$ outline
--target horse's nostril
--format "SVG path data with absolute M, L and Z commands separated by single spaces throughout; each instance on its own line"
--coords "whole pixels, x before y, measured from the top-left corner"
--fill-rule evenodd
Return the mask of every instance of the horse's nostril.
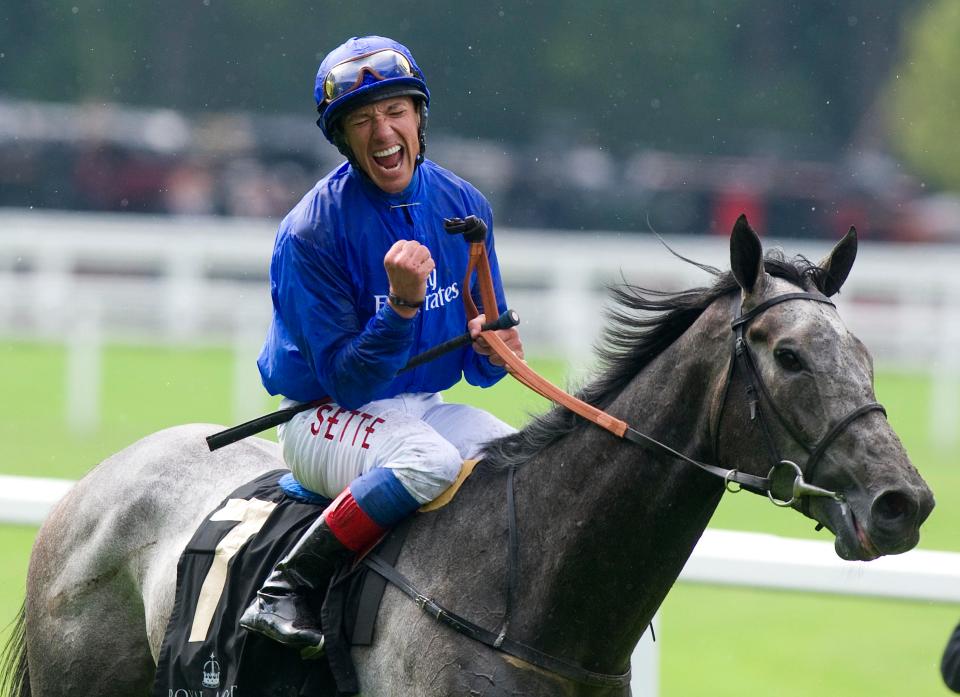
M 889 491 L 876 498 L 873 504 L 873 516 L 879 521 L 890 523 L 895 523 L 910 520 L 916 515 L 918 506 L 914 499 L 898 491 Z

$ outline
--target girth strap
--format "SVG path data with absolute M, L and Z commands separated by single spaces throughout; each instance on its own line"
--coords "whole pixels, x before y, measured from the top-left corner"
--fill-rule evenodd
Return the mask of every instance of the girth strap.
M 625 687 L 630 684 L 631 674 L 629 669 L 625 673 L 617 675 L 594 672 L 560 658 L 550 656 L 526 644 L 495 634 L 448 610 L 420 592 L 403 574 L 376 554 L 371 552 L 361 562 L 386 579 L 414 601 L 418 607 L 435 620 L 479 642 L 538 667 L 579 683 L 595 687 Z

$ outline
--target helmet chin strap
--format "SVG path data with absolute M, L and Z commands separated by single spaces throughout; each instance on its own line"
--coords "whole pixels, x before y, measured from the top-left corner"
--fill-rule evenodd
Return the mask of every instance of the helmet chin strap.
M 367 176 L 360 165 L 348 143 L 339 121 L 339 119 L 333 132 L 333 143 L 338 150 L 348 161 L 353 167 L 361 172 L 365 176 Z M 426 148 L 425 134 L 428 114 L 428 109 L 424 99 L 417 99 L 417 104 L 419 116 L 418 138 L 419 144 L 419 152 L 415 160 L 415 168 L 419 166 L 424 160 Z
M 425 134 L 428 117 L 428 108 L 424 99 L 418 99 L 419 122 L 418 135 L 420 150 L 415 162 L 415 166 L 419 166 L 424 160 L 426 148 Z

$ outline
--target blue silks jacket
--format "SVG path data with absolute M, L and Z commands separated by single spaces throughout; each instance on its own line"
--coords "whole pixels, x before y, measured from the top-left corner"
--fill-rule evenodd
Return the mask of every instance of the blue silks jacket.
M 493 243 L 492 213 L 488 202 L 472 185 L 427 159 L 416 170 L 408 188 L 399 194 L 386 194 L 346 162 L 319 181 L 282 221 L 276 239 L 270 270 L 273 319 L 257 363 L 267 392 L 302 402 L 328 396 L 345 408 L 355 409 L 371 401 L 407 392 L 436 392 L 449 388 L 465 376 L 469 383 L 486 388 L 506 374 L 468 346 L 398 376 L 410 357 L 464 332 L 467 324 L 461 293 L 470 248 L 462 237 L 445 233 L 443 218 L 477 215 L 488 225 L 487 245 L 499 308 L 487 316 L 492 319 L 507 309 Z M 387 304 L 388 282 L 382 259 L 394 241 L 413 238 L 428 247 L 437 266 L 428 283 L 425 305 L 412 321 L 402 318 Z

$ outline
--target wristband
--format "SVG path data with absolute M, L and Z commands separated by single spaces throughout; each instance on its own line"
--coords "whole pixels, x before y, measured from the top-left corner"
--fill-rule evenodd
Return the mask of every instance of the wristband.
M 402 307 L 418 309 L 424 304 L 424 299 L 417 302 L 408 301 L 399 297 L 392 292 L 388 294 L 388 300 L 393 304 Z

